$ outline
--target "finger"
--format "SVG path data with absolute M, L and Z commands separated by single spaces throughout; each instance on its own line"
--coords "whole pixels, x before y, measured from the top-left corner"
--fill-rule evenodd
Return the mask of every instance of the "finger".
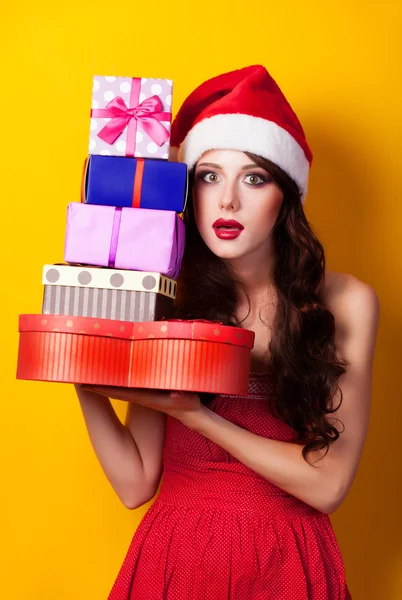
M 91 386 L 91 389 L 98 392 L 103 394 L 108 395 L 119 393 L 121 394 L 123 390 L 122 389 L 122 388 L 110 386 L 94 385 L 96 386 Z
M 128 393 L 143 392 L 143 390 L 138 390 L 140 389 L 126 387 L 122 386 L 116 386 L 99 385 L 95 385 L 90 387 L 101 392 L 115 394 L 117 393 L 121 395 L 122 394 Z M 145 391 L 149 392 L 151 390 L 144 390 Z
M 184 392 L 178 391 L 171 391 L 170 394 L 170 398 L 175 399 L 183 397 L 185 394 Z
M 110 398 L 113 399 L 128 401 L 134 401 L 144 399 L 146 399 L 153 394 L 151 390 L 139 390 L 134 388 L 130 388 L 117 386 L 100 386 L 96 385 L 91 387 L 91 391 Z M 155 392 L 152 396 L 155 397 Z
M 97 389 L 93 386 L 89 385 L 77 385 L 76 388 L 77 392 L 84 392 L 88 394 L 92 394 L 96 396 L 106 396 L 107 394 L 103 391 L 101 389 Z
M 82 386 L 82 390 L 99 395 L 107 397 L 112 397 L 118 392 L 115 392 L 113 388 L 109 388 L 105 386 L 101 386 L 85 385 L 87 386 Z
M 172 399 L 177 398 L 181 398 L 185 397 L 192 398 L 197 396 L 197 393 L 193 392 L 186 391 L 172 390 L 169 395 Z

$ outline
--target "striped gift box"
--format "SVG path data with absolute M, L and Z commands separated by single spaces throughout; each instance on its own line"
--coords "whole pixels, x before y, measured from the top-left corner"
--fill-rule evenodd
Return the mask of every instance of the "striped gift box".
M 47 314 L 89 317 L 136 322 L 153 321 L 172 317 L 173 305 L 176 292 L 176 281 L 157 273 L 140 272 L 64 265 L 44 265 L 42 281 L 44 285 L 44 293 L 42 309 L 42 314 Z

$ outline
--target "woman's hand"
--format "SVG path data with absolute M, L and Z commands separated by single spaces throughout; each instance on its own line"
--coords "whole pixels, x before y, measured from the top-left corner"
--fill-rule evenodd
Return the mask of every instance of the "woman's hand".
M 163 391 L 150 389 L 104 386 L 80 385 L 81 389 L 114 399 L 137 403 L 149 408 L 161 411 L 180 420 L 189 422 L 189 420 L 195 416 L 201 415 L 204 408 L 200 401 L 200 397 L 197 393 L 174 391 Z

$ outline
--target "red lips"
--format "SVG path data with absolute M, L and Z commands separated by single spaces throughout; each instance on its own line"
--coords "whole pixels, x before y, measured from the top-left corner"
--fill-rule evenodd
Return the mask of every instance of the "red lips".
M 232 240 L 238 237 L 241 233 L 244 228 L 238 221 L 232 220 L 219 219 L 213 223 L 213 228 L 216 235 L 219 239 L 228 240 Z
M 236 229 L 240 230 L 244 229 L 243 225 L 242 225 L 238 222 L 234 220 L 226 220 L 221 218 L 214 222 L 213 227 L 214 228 L 223 228 Z

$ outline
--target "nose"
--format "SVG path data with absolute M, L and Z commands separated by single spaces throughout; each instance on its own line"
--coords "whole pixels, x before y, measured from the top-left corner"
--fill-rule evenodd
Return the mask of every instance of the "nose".
M 228 182 L 222 187 L 221 194 L 219 200 L 219 206 L 221 209 L 232 210 L 237 210 L 239 207 L 239 201 L 238 194 L 236 190 L 235 185 Z

